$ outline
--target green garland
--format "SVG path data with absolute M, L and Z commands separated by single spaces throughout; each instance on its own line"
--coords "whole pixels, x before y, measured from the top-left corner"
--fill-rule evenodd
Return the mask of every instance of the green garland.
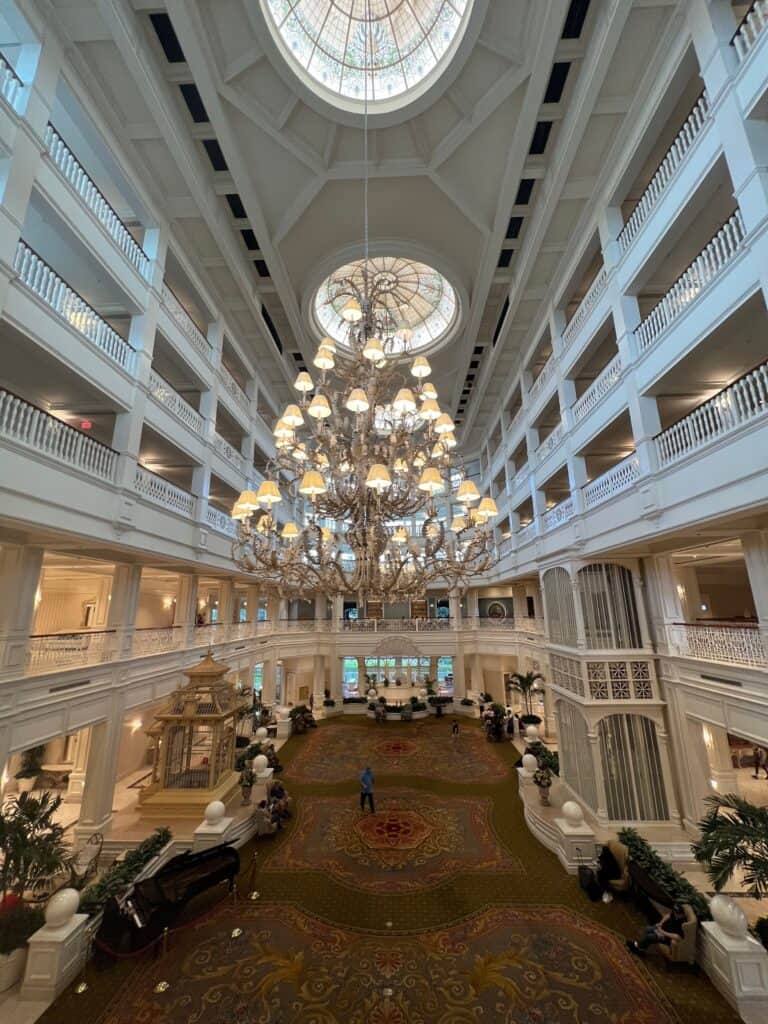
M 92 915 L 101 910 L 109 898 L 121 896 L 129 887 L 135 878 L 141 871 L 170 841 L 172 834 L 169 828 L 158 828 L 151 836 L 144 840 L 135 848 L 129 851 L 121 862 L 115 864 L 96 882 L 84 890 L 80 903 L 80 912 Z
M 625 827 L 618 832 L 618 838 L 628 848 L 630 860 L 637 864 L 677 902 L 690 905 L 699 921 L 711 919 L 707 900 L 688 880 L 663 860 L 634 828 Z

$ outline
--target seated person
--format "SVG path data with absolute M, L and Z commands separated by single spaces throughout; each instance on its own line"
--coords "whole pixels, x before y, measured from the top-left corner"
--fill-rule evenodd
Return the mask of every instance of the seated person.
M 627 940 L 627 946 L 631 952 L 637 955 L 644 955 L 650 945 L 660 944 L 671 946 L 680 941 L 683 935 L 683 926 L 686 921 L 686 915 L 680 903 L 675 903 L 669 912 L 659 922 L 646 928 L 639 940 Z
M 273 815 L 279 821 L 285 820 L 291 817 L 291 813 L 289 805 L 289 797 L 287 792 L 281 781 L 277 780 L 271 786 L 269 792 L 269 805 Z
M 279 761 L 274 748 L 274 744 L 271 743 L 264 746 L 261 752 L 267 757 L 268 767 L 272 769 L 274 774 L 281 772 L 283 769 Z
M 268 808 L 266 800 L 261 800 L 253 813 L 256 825 L 256 835 L 274 834 L 279 827 L 278 823 L 273 820 L 273 816 Z

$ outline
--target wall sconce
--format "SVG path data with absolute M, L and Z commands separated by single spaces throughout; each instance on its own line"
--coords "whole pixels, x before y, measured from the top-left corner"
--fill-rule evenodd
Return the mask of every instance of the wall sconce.
M 705 602 L 701 602 L 700 607 L 701 612 L 705 612 L 709 611 L 709 605 Z
M 141 729 L 144 721 L 140 718 L 136 718 L 130 723 L 131 731 L 132 735 Z
M 42 599 L 42 594 L 40 586 L 38 586 L 35 593 L 34 602 L 34 608 L 36 611 Z

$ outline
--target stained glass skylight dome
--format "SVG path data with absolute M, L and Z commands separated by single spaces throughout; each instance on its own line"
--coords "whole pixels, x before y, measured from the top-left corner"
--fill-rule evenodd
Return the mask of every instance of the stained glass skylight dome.
M 369 67 L 368 100 L 372 108 L 400 98 L 405 103 L 414 89 L 438 72 L 450 58 L 464 33 L 473 0 L 262 0 L 267 22 L 281 49 L 320 88 L 315 91 L 362 104 L 365 93 L 365 67 Z
M 455 289 L 441 273 L 422 262 L 398 256 L 375 256 L 368 259 L 369 293 L 375 292 L 379 308 L 384 307 L 396 332 L 389 351 L 394 354 L 407 348 L 411 352 L 434 347 L 451 333 L 458 319 L 459 305 Z M 357 260 L 344 265 L 324 280 L 316 293 L 314 301 L 314 316 L 320 334 L 330 336 L 340 345 L 347 346 L 347 325 L 342 318 L 341 310 L 354 292 L 351 285 L 364 292 L 364 260 Z

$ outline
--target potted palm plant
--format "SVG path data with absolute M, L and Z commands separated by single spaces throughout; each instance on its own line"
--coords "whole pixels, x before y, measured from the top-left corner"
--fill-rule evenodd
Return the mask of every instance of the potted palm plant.
M 530 725 L 537 725 L 541 724 L 541 718 L 533 713 L 532 704 L 532 693 L 538 689 L 537 683 L 545 679 L 539 672 L 530 672 L 524 673 L 514 672 L 510 677 L 510 685 L 521 694 L 525 711 L 520 717 L 520 721 L 523 726 Z
M 734 793 L 707 797 L 708 812 L 698 824 L 701 836 L 691 847 L 696 860 L 704 865 L 715 890 L 719 892 L 731 878 L 736 870 L 741 871 L 745 893 L 753 898 L 760 899 L 768 894 L 768 807 L 754 805 Z
M 41 771 L 45 748 L 43 744 L 24 751 L 21 756 L 21 766 L 14 776 L 17 781 L 19 792 L 27 793 L 34 789 L 36 781 Z
M 64 843 L 64 829 L 53 818 L 61 803 L 61 797 L 46 792 L 35 798 L 24 792 L 7 803 L 0 811 L 0 848 L 2 855 L 0 868 L 0 992 L 12 986 L 23 973 L 26 957 L 26 941 L 43 923 L 43 912 L 24 903 L 24 895 L 37 889 L 65 866 L 68 851 Z

